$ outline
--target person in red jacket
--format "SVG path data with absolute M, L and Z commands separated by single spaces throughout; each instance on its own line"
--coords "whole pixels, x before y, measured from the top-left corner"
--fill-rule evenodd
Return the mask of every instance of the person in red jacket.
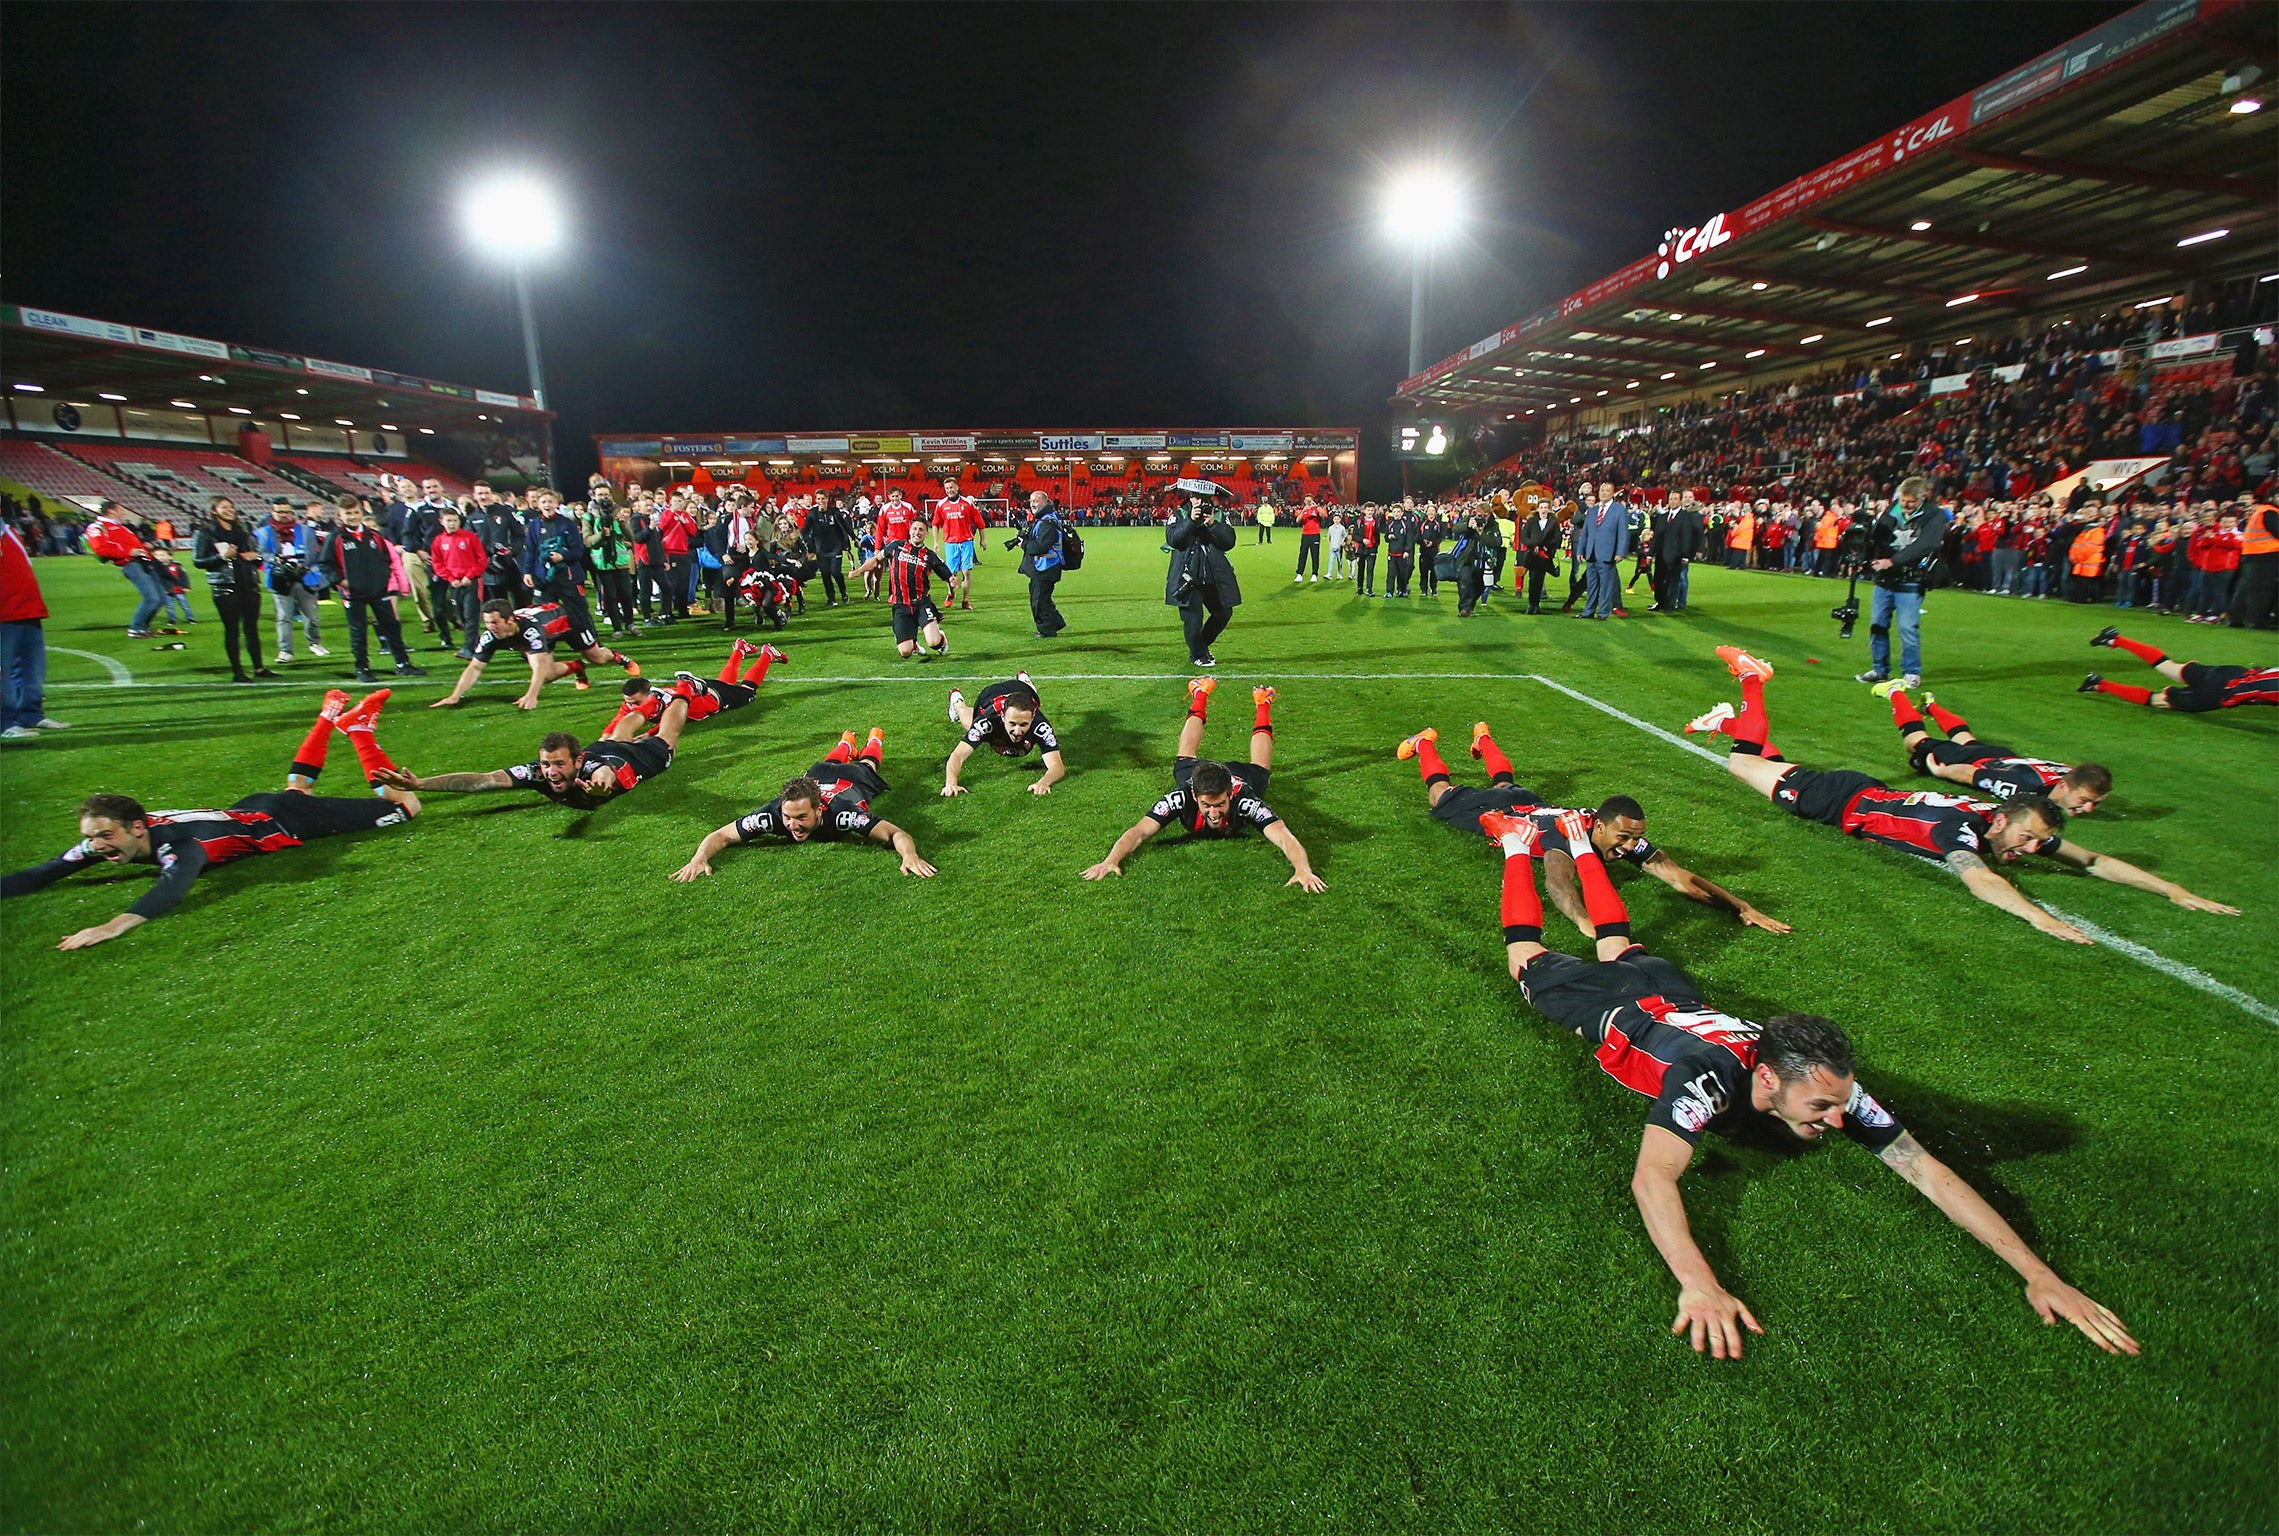
M 481 537 L 463 527 L 459 513 L 455 510 L 441 513 L 440 530 L 431 542 L 428 554 L 434 613 L 442 643 L 449 645 L 451 636 L 450 614 L 456 609 L 463 637 L 455 653 L 462 659 L 471 658 L 481 624 L 481 607 L 484 600 L 483 578 L 488 566 L 489 553 Z
M 99 508 L 97 516 L 82 533 L 84 546 L 101 561 L 117 566 L 138 593 L 138 604 L 128 626 L 128 638 L 143 639 L 152 638 L 151 622 L 166 605 L 168 587 L 149 546 L 125 520 L 124 510 L 115 502 L 104 501 Z
M 12 526 L 0 522 L 0 683 L 4 683 L 4 694 L 0 694 L 0 739 L 15 741 L 36 740 L 39 731 L 67 729 L 67 724 L 44 715 L 44 683 L 47 665 L 43 622 L 49 614 L 26 550 Z
M 689 617 L 692 548 L 699 532 L 694 518 L 677 499 L 658 514 L 657 523 L 665 557 L 664 585 L 669 619 L 683 619 Z
M 1297 514 L 1300 536 L 1295 581 L 1302 582 L 1306 580 L 1309 556 L 1312 564 L 1312 578 L 1317 584 L 1320 580 L 1320 553 L 1322 538 L 1322 520 L 1320 507 L 1308 496 Z

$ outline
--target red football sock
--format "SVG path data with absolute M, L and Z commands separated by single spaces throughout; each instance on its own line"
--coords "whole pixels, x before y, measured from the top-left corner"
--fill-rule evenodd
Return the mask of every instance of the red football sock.
M 1968 724 L 1965 719 L 1931 701 L 1926 704 L 1926 711 L 1937 725 L 1951 736 L 1955 731 L 1968 729 Z
M 1923 715 L 1907 697 L 1903 690 L 1894 690 L 1889 697 L 1895 726 L 1903 733 L 1922 728 Z
M 1482 736 L 1476 744 L 1477 750 L 1490 777 L 1508 776 L 1513 773 L 1512 765 L 1490 736 Z
M 375 728 L 368 723 L 357 723 L 344 728 L 368 783 L 378 770 L 393 770 L 397 766 L 377 743 Z
M 1506 942 L 1541 942 L 1543 916 L 1540 897 L 1535 884 L 1532 857 L 1522 853 L 1505 857 L 1501 902 L 1501 919 Z
M 1195 718 L 1207 720 L 1209 693 L 1190 692 L 1189 715 Z
M 1741 749 L 1761 753 L 1769 734 L 1769 720 L 1764 705 L 1762 677 L 1751 674 L 1740 679 L 1744 705 L 1739 713 L 1719 728 L 1731 737 Z
M 727 659 L 717 674 L 717 680 L 724 683 L 738 681 L 739 653 L 732 648 Z
M 875 739 L 868 741 L 857 755 L 858 759 L 870 763 L 875 767 L 883 767 L 883 743 Z
M 828 753 L 825 760 L 834 763 L 845 763 L 853 760 L 856 751 L 852 743 L 842 740 Z
M 1272 700 L 1270 699 L 1256 703 L 1254 722 L 1254 732 L 1265 732 L 1271 734 L 1272 730 L 1271 716 Z
M 1586 910 L 1598 937 L 1629 936 L 1630 927 L 1626 908 L 1614 889 L 1600 857 L 1595 851 L 1587 851 L 1573 858 L 1585 900 Z
M 2149 666 L 2156 666 L 2167 659 L 2165 653 L 2158 648 L 2148 643 L 2132 640 L 2124 636 L 2117 636 L 2113 642 L 2114 646 L 2126 650 Z
M 622 652 L 611 650 L 611 661 L 630 672 L 634 671 L 634 666 Z
M 1759 755 L 1767 761 L 1778 762 L 1783 762 L 1787 761 L 1784 754 L 1774 745 L 1768 742 L 1763 747 Z
M 1416 755 L 1420 776 L 1428 784 L 1436 777 L 1445 779 L 1449 777 L 1449 771 L 1437 752 L 1436 743 L 1428 739 L 1418 743 Z
M 335 721 L 326 717 L 320 717 L 311 728 L 295 755 L 290 770 L 291 774 L 314 780 L 325 764 L 330 737 L 335 728 Z
M 764 682 L 767 672 L 774 658 L 771 652 L 763 649 L 738 680 L 756 687 Z M 721 680 L 726 681 L 731 680 L 724 675 Z
M 2117 683 L 2109 680 L 2100 680 L 2096 686 L 2098 691 L 2112 695 L 2137 704 L 2149 704 L 2153 690 L 2149 688 Z

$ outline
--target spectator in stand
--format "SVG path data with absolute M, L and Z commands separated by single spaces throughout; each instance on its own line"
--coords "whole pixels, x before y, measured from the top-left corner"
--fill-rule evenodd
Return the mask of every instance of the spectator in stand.
M 225 650 L 236 682 L 249 683 L 278 675 L 261 662 L 263 571 L 256 531 L 240 518 L 233 499 L 217 495 L 210 504 L 209 519 L 196 529 L 192 562 L 208 576 L 210 592 L 221 621 Z
M 2187 622 L 2219 624 L 2229 604 L 2236 571 L 2241 563 L 2243 543 L 2231 513 L 2215 513 L 2212 504 L 2202 514 L 2212 519 L 2194 539 L 2200 550 L 2193 560 L 2198 576 L 2198 589 L 2193 612 Z
M 1312 565 L 1312 578 L 1317 585 L 1321 578 L 1322 521 L 1320 508 L 1309 495 L 1297 512 L 1297 523 L 1300 536 L 1295 581 L 1301 583 L 1306 580 L 1309 558 Z M 1262 520 L 1269 509 L 1261 507 Z
M 167 588 L 155 556 L 132 526 L 132 515 L 114 501 L 101 501 L 96 516 L 84 531 L 84 546 L 100 561 L 117 566 L 139 597 L 127 630 L 128 638 L 146 639 L 155 637 L 150 622 L 166 606 Z
M 49 614 L 26 548 L 12 526 L 0 523 L 0 740 L 35 741 L 40 732 L 68 729 L 68 724 L 44 715 L 46 660 L 44 620 Z
M 466 528 L 457 508 L 441 514 L 441 527 L 429 550 L 429 567 L 437 587 L 434 606 L 440 631 L 448 640 L 449 630 L 445 614 L 456 612 L 462 637 L 455 651 L 460 660 L 471 659 L 481 630 L 481 606 L 488 596 L 483 584 L 488 567 L 488 554 L 479 535 Z
M 390 556 L 390 545 L 380 532 L 368 525 L 364 505 L 354 496 L 343 496 L 338 503 L 339 525 L 324 546 L 320 563 L 330 583 L 340 591 L 346 612 L 358 682 L 369 684 L 378 681 L 369 666 L 367 629 L 376 629 L 383 644 L 394 659 L 398 676 L 425 676 L 425 669 L 412 665 L 388 589 L 396 568 Z
M 2099 597 L 2099 586 L 2106 560 L 2106 533 L 2102 518 L 2093 516 L 2076 534 L 2068 550 L 2068 563 L 2071 575 L 2068 591 L 2069 600 L 2079 603 L 2095 603 Z
M 1745 569 L 1750 564 L 1756 535 L 1756 513 L 1745 508 L 1728 524 L 1726 536 L 1726 551 L 1725 563 L 1728 569 Z
M 1598 485 L 1599 501 L 1577 516 L 1576 552 L 1586 565 L 1586 598 L 1583 618 L 1603 620 L 1613 616 L 1620 595 L 1619 563 L 1627 552 L 1630 534 L 1630 508 L 1618 498 L 1616 485 L 1610 481 Z

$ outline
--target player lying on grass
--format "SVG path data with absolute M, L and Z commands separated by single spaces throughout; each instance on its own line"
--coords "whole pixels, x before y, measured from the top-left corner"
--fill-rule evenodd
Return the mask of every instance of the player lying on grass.
M 1791 814 L 1946 865 L 1984 902 L 2020 917 L 2047 934 L 2076 943 L 2093 943 L 2087 934 L 2036 906 L 1990 866 L 2037 852 L 2080 868 L 2101 879 L 2158 894 L 2187 909 L 2237 915 L 2237 909 L 2201 898 L 2182 887 L 2111 856 L 2097 854 L 2061 837 L 2067 814 L 2045 795 L 2020 796 L 1999 804 L 1940 793 L 1898 791 L 1872 776 L 1849 770 L 1813 770 L 1769 754 L 1763 691 L 1771 666 L 1735 650 L 1726 659 L 1741 683 L 1744 705 L 1738 712 L 1723 702 L 1686 725 L 1689 732 L 1717 731 L 1729 736 L 1727 769 Z
M 1032 750 L 1040 751 L 1044 772 L 1027 786 L 1029 793 L 1048 796 L 1067 771 L 1054 728 L 1042 712 L 1040 697 L 1029 675 L 1023 670 L 1012 680 L 982 689 L 969 706 L 961 689 L 949 690 L 949 719 L 966 731 L 946 762 L 942 797 L 947 798 L 970 792 L 961 782 L 961 772 L 977 748 L 987 746 L 999 756 L 1018 759 Z
M 923 517 L 911 522 L 906 537 L 888 540 L 856 570 L 869 583 L 877 575 L 883 574 L 890 606 L 890 620 L 899 655 L 907 659 L 915 653 L 921 664 L 947 652 L 940 612 L 930 594 L 930 579 L 937 574 L 946 580 L 953 574 L 941 557 L 926 545 L 928 526 Z
M 2110 770 L 2092 762 L 2077 765 L 2019 756 L 2010 748 L 1978 740 L 1962 717 L 1940 707 L 1928 692 L 1919 712 L 1896 678 L 1870 690 L 1889 700 L 1895 722 L 1916 772 L 1981 790 L 1999 801 L 2044 795 L 2070 817 L 2091 814 L 2113 788 Z M 1947 736 L 1944 740 L 1932 735 L 1924 719 L 1925 712 Z
M 693 725 L 722 712 L 739 709 L 751 703 L 772 664 L 789 660 L 784 652 L 773 645 L 758 645 L 738 639 L 715 679 L 704 679 L 685 671 L 676 672 L 673 683 L 659 690 L 645 677 L 632 677 L 624 684 L 621 705 L 603 735 L 611 735 L 622 721 L 636 716 L 646 722 L 648 733 L 655 733 L 666 707 L 676 698 L 686 706 L 685 724 Z M 738 675 L 748 656 L 758 658 Z
M 2177 685 L 2158 690 L 2112 682 L 2093 672 L 2087 675 L 2076 691 L 2106 693 L 2134 703 L 2177 712 L 2204 712 L 2256 704 L 2279 705 L 2279 667 L 2214 666 L 2193 662 L 2175 663 L 2155 646 L 2121 636 L 2116 628 L 2108 626 L 2090 640 L 2092 646 L 2124 649 Z
M 414 792 L 465 793 L 525 788 L 570 809 L 594 810 L 668 770 L 689 715 L 689 699 L 676 695 L 669 697 L 653 723 L 636 713 L 622 711 L 602 738 L 584 747 L 573 733 L 557 731 L 544 735 L 536 760 L 489 772 L 461 772 L 420 777 L 400 768 L 378 775 L 380 781 Z
M 1416 759 L 1433 817 L 1466 832 L 1478 832 L 1484 811 L 1527 811 L 1546 831 L 1562 812 L 1533 791 L 1515 784 L 1512 764 L 1493 740 L 1485 721 L 1473 725 L 1471 755 L 1482 760 L 1491 778 L 1485 789 L 1455 784 L 1437 751 L 1437 730 L 1429 727 L 1404 740 L 1395 751 L 1400 760 Z M 1608 797 L 1594 812 L 1582 812 L 1601 856 L 1627 861 L 1694 900 L 1732 912 L 1745 924 L 1781 934 L 1791 931 L 1789 925 L 1773 920 L 1729 891 L 1683 867 L 1645 836 L 1645 814 L 1639 802 L 1626 794 Z M 1588 937 L 1592 931 L 1571 862 L 1561 846 L 1549 846 L 1544 856 L 1544 874 L 1556 906 Z
M 910 833 L 870 813 L 871 802 L 889 789 L 881 775 L 884 732 L 874 727 L 858 753 L 854 732 L 846 732 L 825 759 L 810 766 L 804 775 L 788 780 L 776 799 L 704 837 L 689 862 L 670 876 L 686 883 L 714 873 L 711 860 L 728 848 L 767 836 L 794 842 L 866 840 L 891 846 L 898 854 L 903 873 L 923 878 L 934 876 L 936 868 L 923 860 Z
M 1197 760 L 1216 679 L 1197 678 L 1188 682 L 1189 708 L 1178 738 L 1174 766 L 1174 788 L 1159 798 L 1150 811 L 1117 839 L 1105 859 L 1081 872 L 1087 881 L 1123 874 L 1122 864 L 1144 841 L 1175 822 L 1191 837 L 1224 838 L 1239 836 L 1246 827 L 1255 827 L 1286 855 L 1294 872 L 1286 883 L 1316 894 L 1327 887 L 1313 871 L 1305 848 L 1264 799 L 1270 783 L 1273 746 L 1271 711 L 1276 694 L 1272 687 L 1253 688 L 1254 714 L 1249 763 L 1237 764 Z
M 243 857 L 280 852 L 326 836 L 402 825 L 421 811 L 417 795 L 386 780 L 394 765 L 376 743 L 376 721 L 391 691 L 382 689 L 351 707 L 346 693 L 333 689 L 291 763 L 284 791 L 248 794 L 226 810 L 195 809 L 149 812 L 133 798 L 119 794 L 95 794 L 79 808 L 81 841 L 62 855 L 0 880 L 0 897 L 14 897 L 42 889 L 76 871 L 100 864 L 152 864 L 159 870 L 158 880 L 123 913 L 107 922 L 66 936 L 57 947 L 63 950 L 86 948 L 113 939 L 177 907 L 203 868 Z M 318 797 L 309 792 L 324 767 L 331 735 L 337 730 L 347 735 L 369 782 L 377 784 L 377 798 Z
M 1598 935 L 1595 961 L 1552 951 L 1541 942 L 1543 917 L 1532 868 L 1543 833 L 1532 818 L 1489 810 L 1480 819 L 1504 852 L 1501 918 L 1510 973 L 1537 1012 L 1584 1038 L 1609 1077 L 1651 1099 L 1631 1186 L 1649 1235 L 1681 1288 L 1673 1331 L 1718 1358 L 1740 1358 L 1745 1329 L 1764 1332 L 1747 1306 L 1723 1286 L 1692 1237 L 1679 1183 L 1705 1130 L 1730 1138 L 1776 1121 L 1807 1143 L 1837 1132 L 1871 1151 L 2025 1279 L 2027 1301 L 2048 1325 L 2064 1319 L 2108 1353 L 2136 1354 L 2139 1348 L 2113 1313 L 2061 1279 L 1975 1190 L 1932 1155 L 1855 1080 L 1852 1044 L 1841 1029 L 1816 1014 L 1782 1014 L 1761 1025 L 1714 1010 L 1680 968 L 1630 940 L 1626 913 L 1578 812 L 1562 812 L 1556 834 L 1574 860 Z
M 523 694 L 514 702 L 519 709 L 535 709 L 543 685 L 568 676 L 580 691 L 589 687 L 585 665 L 617 664 L 633 677 L 641 674 L 639 665 L 616 650 L 602 646 L 588 619 L 581 622 L 555 602 L 518 610 L 506 599 L 486 601 L 481 612 L 483 635 L 475 643 L 472 656 L 450 692 L 429 706 L 433 709 L 455 706 L 475 685 L 498 650 L 506 646 L 526 655 L 531 677 Z M 579 656 L 566 662 L 553 658 L 555 642 L 566 638 Z

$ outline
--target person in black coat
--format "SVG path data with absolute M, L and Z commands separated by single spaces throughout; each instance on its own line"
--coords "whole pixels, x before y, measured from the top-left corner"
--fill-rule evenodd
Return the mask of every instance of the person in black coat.
M 1703 516 L 1692 491 L 1688 490 L 1679 503 L 1660 512 L 1653 521 L 1652 536 L 1654 611 L 1668 613 L 1679 611 L 1683 608 L 1688 564 L 1706 551 L 1707 539 Z
M 1406 503 L 1394 509 L 1385 525 L 1385 547 L 1388 565 L 1385 586 L 1386 597 L 1407 597 L 1412 595 L 1410 591 L 1420 527 L 1419 521 L 1412 509 Z
M 1237 542 L 1234 529 L 1225 521 L 1226 510 L 1216 499 L 1225 492 L 1215 485 L 1196 491 L 1194 482 L 1181 482 L 1181 488 L 1191 490 L 1188 505 L 1168 528 L 1164 541 L 1174 552 L 1167 571 L 1165 604 L 1179 607 L 1192 663 L 1203 668 L 1217 665 L 1211 644 L 1225 629 L 1241 599 L 1237 578 L 1226 552 Z
M 828 606 L 837 606 L 847 600 L 847 588 L 843 568 L 844 559 L 855 547 L 857 532 L 854 522 L 836 493 L 829 493 L 822 506 L 810 513 L 804 532 L 817 557 Z
M 1027 524 L 1017 537 L 1008 541 L 1008 548 L 1018 547 L 1023 553 L 1017 571 L 1029 580 L 1035 638 L 1054 639 L 1067 623 L 1054 601 L 1054 591 L 1064 572 L 1063 544 L 1065 515 L 1052 501 L 1047 492 L 1032 492 Z
M 1526 613 L 1540 614 L 1545 577 L 1555 568 L 1562 535 L 1561 527 L 1547 497 L 1517 523 L 1515 541 L 1520 567 L 1525 572 L 1527 604 Z M 1515 573 L 1515 590 L 1519 581 Z

